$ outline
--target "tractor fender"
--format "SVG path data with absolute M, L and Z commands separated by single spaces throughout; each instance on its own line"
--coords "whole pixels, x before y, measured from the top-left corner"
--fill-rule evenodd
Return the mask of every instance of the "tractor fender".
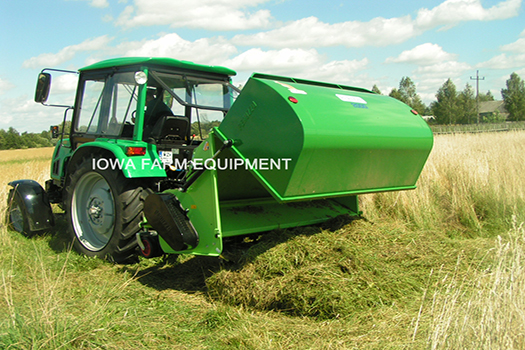
M 22 209 L 26 214 L 31 231 L 38 231 L 48 229 L 54 225 L 54 218 L 53 214 L 47 193 L 45 191 L 39 183 L 33 180 L 17 180 L 7 183 L 14 188 L 10 189 L 8 197 L 8 205 L 14 198 L 18 194 L 22 200 L 24 207 Z
M 120 144 L 104 141 L 95 141 L 80 145 L 69 160 L 68 165 L 68 172 L 71 171 L 70 167 L 78 162 L 85 156 L 92 154 L 106 155 L 119 161 L 109 164 L 106 162 L 99 163 L 97 159 L 93 159 L 93 166 L 110 166 L 117 171 L 121 171 L 126 178 L 162 177 L 166 177 L 166 173 L 164 169 L 154 164 L 161 164 L 156 148 L 153 145 L 143 142 Z M 124 149 L 128 146 L 142 146 L 147 148 L 146 154 L 142 156 L 127 156 Z

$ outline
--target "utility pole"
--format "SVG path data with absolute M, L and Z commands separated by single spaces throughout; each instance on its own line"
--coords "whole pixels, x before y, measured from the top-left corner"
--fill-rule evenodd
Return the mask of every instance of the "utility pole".
M 477 70 L 476 73 L 476 77 L 470 77 L 471 80 L 476 80 L 476 97 L 477 115 L 477 123 L 478 125 L 480 121 L 479 102 L 479 81 L 485 79 L 485 77 L 479 77 L 479 70 Z

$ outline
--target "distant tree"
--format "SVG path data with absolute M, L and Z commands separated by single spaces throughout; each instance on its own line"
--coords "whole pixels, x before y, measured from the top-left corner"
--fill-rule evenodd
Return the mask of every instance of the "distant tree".
M 372 88 L 372 91 L 376 93 L 381 95 L 382 94 L 380 90 L 379 89 L 375 83 Z
M 388 96 L 395 98 L 399 100 L 401 100 L 402 97 L 398 89 L 397 88 L 393 88 L 389 94 Z
M 198 136 L 202 136 L 203 139 L 207 138 L 208 135 L 210 130 L 214 127 L 218 127 L 220 125 L 220 121 L 212 121 L 204 120 L 199 123 L 200 122 L 193 122 L 191 126 L 192 134 Z
M 393 88 L 389 94 L 390 97 L 397 99 L 403 102 L 405 102 L 401 99 L 403 98 L 401 94 L 397 88 Z
M 509 112 L 509 120 L 518 121 L 525 120 L 525 88 L 523 80 L 516 73 L 512 73 L 509 80 L 506 81 L 507 88 L 500 91 L 503 97 L 505 109 Z
M 40 147 L 46 147 L 53 146 L 49 139 L 43 137 L 39 134 L 29 133 L 25 132 L 21 134 L 15 129 L 11 127 L 6 131 L 0 129 L 0 149 L 4 150 L 11 149 L 33 148 Z
M 456 88 L 455 84 L 449 78 L 438 90 L 436 96 L 436 101 L 432 103 L 431 108 L 434 115 L 436 119 L 436 123 L 441 124 L 457 124 L 458 108 L 458 100 Z
M 0 150 L 5 150 L 5 138 L 6 134 L 5 130 L 1 129 L 0 130 Z
M 478 114 L 475 94 L 472 86 L 467 83 L 464 90 L 459 93 L 457 104 L 458 104 L 458 116 L 457 123 L 464 124 L 468 124 L 473 123 L 477 121 L 477 114 Z
M 400 82 L 399 89 L 393 89 L 389 95 L 390 96 L 399 100 L 405 103 L 411 107 L 415 110 L 420 114 L 423 115 L 425 112 L 426 107 L 419 96 L 416 91 L 416 86 L 409 77 L 403 77 Z
M 490 90 L 485 94 L 480 94 L 479 97 L 480 102 L 484 102 L 493 101 L 495 100 L 493 95 Z
M 12 127 L 10 127 L 7 131 L 4 136 L 4 145 L 1 147 L 4 149 L 13 149 L 24 148 L 24 145 L 17 130 Z

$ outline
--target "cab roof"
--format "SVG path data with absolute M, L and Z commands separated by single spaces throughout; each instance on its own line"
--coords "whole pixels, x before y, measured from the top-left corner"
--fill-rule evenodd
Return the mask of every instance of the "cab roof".
M 160 66 L 178 69 L 190 70 L 225 75 L 232 76 L 237 75 L 235 71 L 225 67 L 219 66 L 200 65 L 189 61 L 178 60 L 170 58 L 139 57 L 138 57 L 126 57 L 122 58 L 118 58 L 105 60 L 79 69 L 80 72 L 102 69 L 134 65 L 155 66 Z

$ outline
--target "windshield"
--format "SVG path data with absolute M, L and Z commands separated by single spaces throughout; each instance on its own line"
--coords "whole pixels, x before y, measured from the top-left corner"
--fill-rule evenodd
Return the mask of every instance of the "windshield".
M 184 115 L 183 111 L 185 106 L 206 110 L 199 112 L 201 118 L 209 121 L 216 120 L 220 121 L 228 110 L 238 94 L 238 90 L 227 81 L 214 80 L 203 78 L 151 71 L 150 74 L 153 78 L 155 87 L 163 89 L 163 101 L 168 104 L 174 113 Z M 148 86 L 153 87 L 150 82 Z

